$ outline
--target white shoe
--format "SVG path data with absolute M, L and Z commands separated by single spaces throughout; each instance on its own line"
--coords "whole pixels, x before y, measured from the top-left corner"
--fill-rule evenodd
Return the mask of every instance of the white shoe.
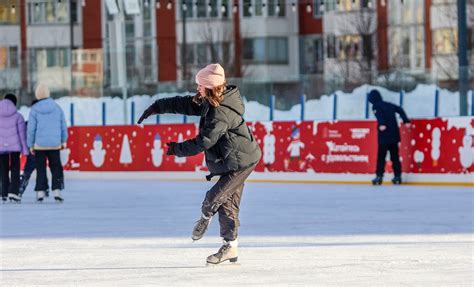
M 218 252 L 207 257 L 207 263 L 210 264 L 219 264 L 227 260 L 233 263 L 237 262 L 238 258 L 238 244 L 237 240 L 233 240 L 235 241 L 224 241 L 222 246 L 221 247 L 218 251 Z
M 45 192 L 43 191 L 37 191 L 36 198 L 37 202 L 42 202 L 45 196 Z
M 54 194 L 54 199 L 59 202 L 63 202 L 64 200 L 59 189 L 55 189 L 57 190 L 53 190 Z
M 20 203 L 21 203 L 21 197 L 17 195 L 12 193 L 8 193 L 8 198 L 11 202 Z

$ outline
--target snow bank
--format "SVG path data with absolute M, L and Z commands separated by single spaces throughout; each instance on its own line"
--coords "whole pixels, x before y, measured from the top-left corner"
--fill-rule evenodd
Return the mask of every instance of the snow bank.
M 336 104 L 336 119 L 364 119 L 366 115 L 366 94 L 373 89 L 379 89 L 385 101 L 400 104 L 403 99 L 403 106 L 410 118 L 431 117 L 435 115 L 436 90 L 438 89 L 438 116 L 454 116 L 459 115 L 459 92 L 454 92 L 444 89 L 439 89 L 434 85 L 419 84 L 413 91 L 406 93 L 394 92 L 382 87 L 367 85 L 363 85 L 348 93 L 337 91 L 330 95 L 323 95 L 318 99 L 305 102 L 305 120 L 322 120 L 333 119 L 334 113 L 334 104 Z M 105 125 L 117 125 L 124 124 L 124 101 L 117 97 L 88 98 L 76 97 L 63 97 L 55 101 L 64 109 L 68 125 L 71 125 L 71 109 L 74 114 L 74 125 L 102 125 L 102 114 L 103 104 L 105 104 Z M 126 124 L 131 123 L 132 102 L 134 104 L 134 117 L 135 123 L 145 108 L 157 99 L 175 96 L 181 96 L 193 93 L 161 93 L 153 96 L 145 95 L 135 95 L 127 99 L 126 107 L 129 117 Z M 259 121 L 270 120 L 270 111 L 269 107 L 255 101 L 246 102 L 246 108 L 245 119 L 251 121 Z M 274 120 L 284 121 L 301 119 L 301 104 L 296 104 L 289 110 L 274 110 Z M 182 123 L 184 120 L 182 115 L 167 115 L 159 115 L 159 123 Z M 29 107 L 21 106 L 20 111 L 26 119 L 29 114 Z M 146 125 L 157 123 L 157 117 L 153 116 L 145 121 Z M 468 90 L 468 107 L 471 112 L 472 90 Z M 198 117 L 186 117 L 186 122 L 198 122 Z M 369 104 L 369 119 L 374 117 Z

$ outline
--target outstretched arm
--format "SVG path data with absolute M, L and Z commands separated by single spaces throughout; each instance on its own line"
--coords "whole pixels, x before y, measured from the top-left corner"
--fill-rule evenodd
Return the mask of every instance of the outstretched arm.
M 172 113 L 177 114 L 200 116 L 202 107 L 193 101 L 193 96 L 183 96 L 185 97 L 177 96 L 174 97 L 160 99 L 156 101 L 144 111 L 138 122 L 139 124 L 145 119 L 152 115 L 157 114 Z

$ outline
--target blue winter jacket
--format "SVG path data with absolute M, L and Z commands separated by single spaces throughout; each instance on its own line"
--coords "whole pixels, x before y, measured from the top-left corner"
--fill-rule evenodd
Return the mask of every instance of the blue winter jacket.
M 32 106 L 29 116 L 27 128 L 27 144 L 29 148 L 42 149 L 59 149 L 67 140 L 67 128 L 64 114 L 61 108 L 50 97 L 37 102 L 36 104 Z
M 372 105 L 372 109 L 374 113 L 377 120 L 378 125 L 378 144 L 392 144 L 400 142 L 400 137 L 399 126 L 396 117 L 396 112 L 400 115 L 404 123 L 409 123 L 410 121 L 406 115 L 405 111 L 399 106 L 383 101 L 380 93 L 376 90 L 372 90 L 368 96 L 368 100 Z M 379 128 L 382 125 L 386 126 L 386 130 L 382 131 Z

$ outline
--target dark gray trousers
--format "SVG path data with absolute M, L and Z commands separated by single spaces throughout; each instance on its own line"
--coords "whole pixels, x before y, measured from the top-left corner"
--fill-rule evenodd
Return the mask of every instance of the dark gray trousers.
M 238 216 L 239 216 L 240 204 L 245 181 L 255 168 L 256 164 L 245 169 L 221 176 L 217 182 L 207 193 L 202 205 L 202 213 L 207 216 L 212 216 L 217 213 L 219 214 L 220 234 L 226 241 L 232 241 L 236 239 L 238 235 L 238 228 L 240 224 Z

